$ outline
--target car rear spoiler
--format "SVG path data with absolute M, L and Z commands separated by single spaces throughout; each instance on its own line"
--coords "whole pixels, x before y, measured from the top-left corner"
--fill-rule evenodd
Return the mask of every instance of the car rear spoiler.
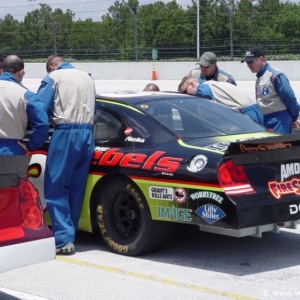
M 300 160 L 300 134 L 291 134 L 287 135 L 274 136 L 263 138 L 249 140 L 234 142 L 230 143 L 223 157 L 231 157 L 235 165 L 242 164 L 257 164 L 277 161 L 282 162 L 294 160 Z

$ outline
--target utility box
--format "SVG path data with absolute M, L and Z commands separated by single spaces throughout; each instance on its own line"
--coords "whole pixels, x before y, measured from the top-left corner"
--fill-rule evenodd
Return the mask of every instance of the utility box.
M 157 49 L 153 49 L 152 52 L 152 60 L 157 60 Z

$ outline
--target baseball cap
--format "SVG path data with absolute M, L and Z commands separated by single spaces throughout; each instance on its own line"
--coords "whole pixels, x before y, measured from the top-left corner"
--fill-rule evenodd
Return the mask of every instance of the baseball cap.
M 262 51 L 260 49 L 256 48 L 251 48 L 247 50 L 245 56 L 243 60 L 241 60 L 241 63 L 245 62 L 249 63 L 253 61 L 254 59 L 262 56 L 264 57 L 264 55 Z
M 196 64 L 198 64 L 204 67 L 208 67 L 212 64 L 215 64 L 217 62 L 217 58 L 215 54 L 212 52 L 206 52 L 204 53 L 203 53 L 199 60 L 200 61 Z

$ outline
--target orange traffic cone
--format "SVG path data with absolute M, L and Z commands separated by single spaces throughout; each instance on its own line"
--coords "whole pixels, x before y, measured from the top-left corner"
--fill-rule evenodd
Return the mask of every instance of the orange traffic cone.
M 151 80 L 158 80 L 157 75 L 157 74 L 154 67 L 153 68 L 152 72 L 152 76 Z

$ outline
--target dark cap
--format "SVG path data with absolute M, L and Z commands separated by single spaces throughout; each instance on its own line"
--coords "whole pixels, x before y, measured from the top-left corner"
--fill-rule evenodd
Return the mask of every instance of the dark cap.
M 217 58 L 215 54 L 212 52 L 206 52 L 204 53 L 203 53 L 199 60 L 200 61 L 196 64 L 200 64 L 199 65 L 204 67 L 208 67 L 212 64 L 215 64 L 217 62 Z
M 245 62 L 249 63 L 253 61 L 254 59 L 262 56 L 264 57 L 264 55 L 262 51 L 260 49 L 256 48 L 251 48 L 247 50 L 245 56 L 243 60 L 241 60 L 241 63 Z

